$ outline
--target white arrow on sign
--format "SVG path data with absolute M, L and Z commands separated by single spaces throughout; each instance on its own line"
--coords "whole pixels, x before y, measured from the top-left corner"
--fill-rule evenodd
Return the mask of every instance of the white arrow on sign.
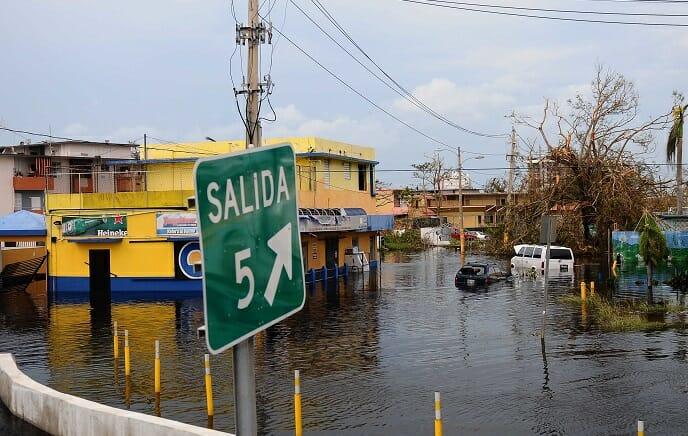
M 291 223 L 288 223 L 267 241 L 268 247 L 277 254 L 264 294 L 264 297 L 270 306 L 273 304 L 282 270 L 284 268 L 290 280 L 292 277 L 292 232 Z

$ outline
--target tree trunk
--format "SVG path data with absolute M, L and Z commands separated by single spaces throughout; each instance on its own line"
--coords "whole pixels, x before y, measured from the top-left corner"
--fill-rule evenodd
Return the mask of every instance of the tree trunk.
M 648 262 L 647 265 L 647 300 L 649 304 L 653 304 L 653 274 L 654 266 L 652 262 Z
M 678 136 L 676 144 L 676 159 L 677 161 L 676 172 L 677 192 L 676 190 L 677 203 L 678 215 L 683 215 L 683 183 L 682 160 L 682 146 L 683 138 Z

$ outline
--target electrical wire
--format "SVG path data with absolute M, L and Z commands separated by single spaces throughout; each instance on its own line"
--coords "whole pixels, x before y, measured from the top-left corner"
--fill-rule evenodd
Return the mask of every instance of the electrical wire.
M 654 3 L 681 4 L 688 4 L 688 1 L 684 0 L 584 0 L 591 2 L 598 2 L 621 3 L 646 3 L 650 4 Z M 584 1 L 580 0 L 578 1 Z
M 314 5 L 347 40 L 370 62 L 392 83 L 396 86 L 397 90 L 362 63 L 360 60 L 347 50 L 309 16 L 305 11 L 295 4 L 293 0 L 288 0 L 299 10 L 330 39 L 358 63 L 376 78 L 403 98 L 426 113 L 442 122 L 463 132 L 483 137 L 495 138 L 506 137 L 506 134 L 490 134 L 475 131 L 461 126 L 431 108 L 398 82 L 373 59 L 352 37 L 339 23 L 323 4 L 318 0 L 310 0 Z
M 688 17 L 688 14 L 680 13 L 658 13 L 636 12 L 622 12 L 600 11 L 565 9 L 536 8 L 532 7 L 496 5 L 485 3 L 475 3 L 451 0 L 426 0 L 424 1 L 435 3 L 453 4 L 458 5 L 507 10 L 517 10 L 541 12 L 548 12 L 570 14 L 594 15 L 630 16 L 661 17 Z
M 429 140 L 436 143 L 450 147 L 446 143 L 427 134 L 410 124 L 404 121 L 379 105 L 360 91 L 355 88 L 336 74 L 331 70 L 325 66 L 310 54 L 302 48 L 278 29 L 274 27 L 274 30 L 299 51 L 336 80 L 377 109 L 384 113 L 391 118 Z
M 484 13 L 497 15 L 521 17 L 548 20 L 575 22 L 606 24 L 629 25 L 663 27 L 688 27 L 688 24 L 674 23 L 652 22 L 629 21 L 611 20 L 604 20 L 588 19 L 569 17 L 558 17 L 541 15 L 527 14 L 512 12 L 488 10 L 465 7 L 447 4 L 433 3 L 432 0 L 398 0 L 402 2 L 434 7 L 460 10 L 472 12 Z

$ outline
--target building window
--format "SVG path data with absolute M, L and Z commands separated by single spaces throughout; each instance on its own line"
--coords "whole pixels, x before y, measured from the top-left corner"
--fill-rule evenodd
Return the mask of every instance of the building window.
M 14 207 L 15 211 L 25 210 L 34 211 L 42 211 L 44 204 L 44 193 L 37 191 L 28 191 L 26 192 L 15 192 L 15 202 Z
M 323 160 L 324 177 L 323 179 L 325 186 L 329 187 L 331 182 L 330 171 L 330 160 Z
M 347 161 L 346 160 L 343 164 L 344 170 L 343 169 L 344 179 L 347 180 L 351 180 L 351 163 Z
M 297 170 L 298 184 L 299 190 L 306 191 L 313 191 L 314 180 L 313 179 L 314 169 L 308 165 L 308 167 L 299 165 L 297 166 Z
M 359 191 L 366 191 L 367 189 L 367 179 L 366 175 L 367 171 L 366 165 L 362 164 L 358 164 L 358 187 Z
M 477 216 L 477 221 L 479 226 L 482 225 L 482 216 L 480 215 Z

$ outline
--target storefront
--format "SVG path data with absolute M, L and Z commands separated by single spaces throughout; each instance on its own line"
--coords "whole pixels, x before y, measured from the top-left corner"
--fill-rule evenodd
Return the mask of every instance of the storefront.
M 54 211 L 49 217 L 47 232 L 49 259 L 49 287 L 58 292 L 200 292 L 202 275 L 200 246 L 198 241 L 197 218 L 195 211 L 181 210 L 151 210 L 131 209 L 112 212 L 86 211 L 78 215 L 71 211 Z M 353 209 L 301 209 L 299 219 L 305 271 L 341 268 L 345 265 L 347 250 L 355 249 L 364 254 L 371 270 L 377 268 L 378 252 L 378 229 L 372 230 L 364 211 Z

